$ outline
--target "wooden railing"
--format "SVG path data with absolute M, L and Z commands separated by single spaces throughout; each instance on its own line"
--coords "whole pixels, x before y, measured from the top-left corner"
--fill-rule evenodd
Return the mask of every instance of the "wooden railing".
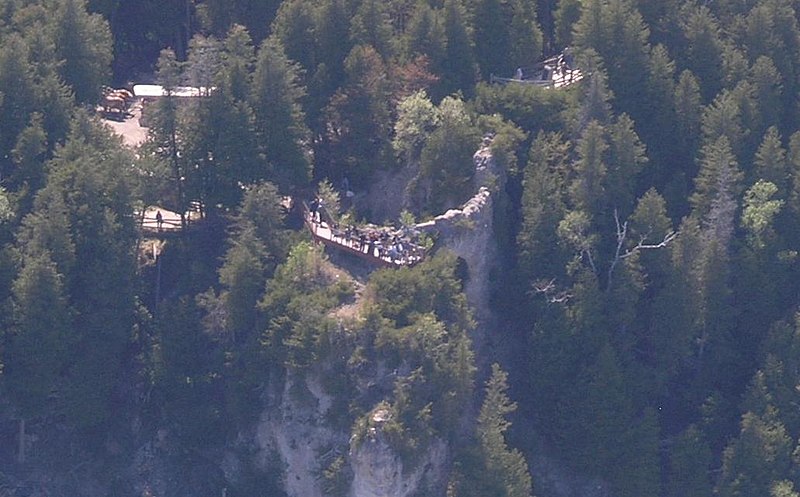
M 302 202 L 302 211 L 304 222 L 315 240 L 333 248 L 360 258 L 376 265 L 388 267 L 414 266 L 425 258 L 425 250 L 423 246 L 406 239 L 395 240 L 391 237 L 381 237 L 381 233 L 386 233 L 387 228 L 351 227 L 347 229 L 343 229 L 331 221 L 322 219 L 320 212 L 311 212 L 307 204 Z

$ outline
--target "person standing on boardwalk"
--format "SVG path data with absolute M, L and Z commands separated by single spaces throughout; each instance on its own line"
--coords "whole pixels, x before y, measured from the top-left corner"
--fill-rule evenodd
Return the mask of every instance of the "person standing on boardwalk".
M 319 198 L 315 196 L 313 200 L 310 202 L 309 207 L 312 222 L 316 222 L 317 213 L 319 206 Z
M 159 209 L 156 214 L 156 216 L 157 228 L 159 232 L 162 230 L 163 220 L 163 216 Z

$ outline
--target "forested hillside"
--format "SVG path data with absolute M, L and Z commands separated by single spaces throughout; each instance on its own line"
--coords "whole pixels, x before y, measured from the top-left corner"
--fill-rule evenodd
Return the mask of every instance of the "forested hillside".
M 792 497 L 800 494 L 800 102 L 800 2 L 791 0 L 78 0 L 0 0 L 0 496 L 437 496 Z M 488 230 L 493 244 L 478 268 L 435 229 L 421 237 L 429 255 L 414 267 L 377 268 L 313 244 L 296 206 L 318 194 L 332 225 L 394 224 L 401 232 L 466 203 L 481 187 L 490 221 L 461 217 L 450 226 L 458 235 Z M 106 85 L 131 88 L 134 83 L 162 84 L 166 95 L 145 104 L 147 140 L 133 148 L 112 132 L 101 109 Z M 583 78 L 559 89 L 526 83 L 515 77 L 567 48 Z M 177 213 L 181 220 L 169 230 L 145 228 L 140 221 L 149 205 Z M 199 88 L 196 99 L 176 96 L 186 86 Z M 469 292 L 479 278 L 490 293 Z M 513 80 L 493 85 L 493 75 Z

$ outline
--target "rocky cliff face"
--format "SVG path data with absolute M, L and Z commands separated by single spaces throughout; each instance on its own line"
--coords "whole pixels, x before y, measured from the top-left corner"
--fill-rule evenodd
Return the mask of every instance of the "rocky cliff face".
M 411 468 L 404 466 L 404 462 L 382 434 L 381 427 L 387 412 L 378 410 L 372 413 L 372 426 L 362 439 L 350 438 L 350 433 L 330 425 L 327 414 L 333 400 L 323 389 L 316 373 L 307 373 L 303 376 L 288 374 L 282 393 L 273 397 L 277 404 L 265 411 L 257 430 L 256 438 L 263 464 L 267 464 L 267 459 L 277 453 L 284 466 L 284 489 L 290 497 L 322 497 L 327 495 L 323 473 L 335 457 L 344 457 L 351 478 L 346 486 L 338 490 L 339 495 L 350 497 L 408 497 L 427 490 L 431 495 L 444 495 L 449 454 L 448 445 L 440 440 L 433 440 Z M 435 233 L 438 246 L 448 249 L 464 260 L 468 275 L 465 292 L 479 325 L 473 338 L 476 350 L 480 348 L 490 321 L 489 296 L 490 274 L 497 250 L 493 231 L 494 201 L 492 195 L 503 190 L 505 178 L 492 157 L 490 143 L 486 142 L 474 155 L 476 194 L 459 208 L 449 210 L 430 221 L 417 225 L 420 230 Z M 373 378 L 373 382 L 380 383 L 382 378 Z
M 347 445 L 349 434 L 332 429 L 326 419 L 326 415 L 332 403 L 332 399 L 323 389 L 312 373 L 301 377 L 290 372 L 287 376 L 282 393 L 272 398 L 277 403 L 272 407 L 264 411 L 256 432 L 256 444 L 259 449 L 258 457 L 261 467 L 267 467 L 273 454 L 277 453 L 284 467 L 284 489 L 290 497 L 324 497 L 320 476 L 333 457 Z
M 403 462 L 381 433 L 381 417 L 389 414 L 384 410 L 379 410 L 372 414 L 374 426 L 361 443 L 351 443 L 350 458 L 354 476 L 350 493 L 350 497 L 407 497 L 415 494 L 422 489 L 434 489 L 444 486 L 445 467 L 448 453 L 447 445 L 438 439 L 432 443 L 421 460 L 416 461 L 415 467 L 409 471 L 405 470 Z
M 315 373 L 302 376 L 289 374 L 277 405 L 265 411 L 257 428 L 256 441 L 260 466 L 267 468 L 277 453 L 284 470 L 284 489 L 289 497 L 331 497 L 330 489 L 326 488 L 325 471 L 335 459 L 344 456 L 350 471 L 344 472 L 352 477 L 345 487 L 339 489 L 341 497 L 406 497 L 417 494 L 421 489 L 444 488 L 448 450 L 447 445 L 439 440 L 434 440 L 413 468 L 406 468 L 400 456 L 390 445 L 381 431 L 382 416 L 387 416 L 386 411 L 379 410 L 372 414 L 375 425 L 363 439 L 357 442 L 349 433 L 331 426 L 326 415 L 332 404 L 332 399 L 322 388 Z
M 482 326 L 492 317 L 489 308 L 490 275 L 497 253 L 497 247 L 493 229 L 494 203 L 493 195 L 502 191 L 505 185 L 505 174 L 498 168 L 488 143 L 474 154 L 476 194 L 458 209 L 451 209 L 430 221 L 418 224 L 417 228 L 423 231 L 434 233 L 437 238 L 437 244 L 450 250 L 465 261 L 468 273 L 468 280 L 465 287 L 465 292 L 479 326 L 475 337 L 477 349 L 483 340 Z

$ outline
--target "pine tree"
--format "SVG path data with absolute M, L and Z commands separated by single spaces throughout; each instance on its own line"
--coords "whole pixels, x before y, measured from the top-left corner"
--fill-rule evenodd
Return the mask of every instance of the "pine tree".
M 777 188 L 776 192 L 779 198 L 786 198 L 788 193 L 789 179 L 789 173 L 786 153 L 782 146 L 782 140 L 777 128 L 773 126 L 768 129 L 756 154 L 754 162 L 755 168 L 755 177 L 759 178 L 774 184 Z
M 4 373 L 4 382 L 11 401 L 18 411 L 21 425 L 20 433 L 24 435 L 26 422 L 48 413 L 51 396 L 59 390 L 61 369 L 68 360 L 66 355 L 71 341 L 70 316 L 63 289 L 62 278 L 46 252 L 39 254 L 32 254 L 26 257 L 22 268 L 13 285 L 14 307 L 14 323 L 13 330 L 5 346 L 6 359 Z M 25 460 L 24 443 L 21 439 L 18 457 L 21 463 Z
M 344 165 L 335 170 L 323 169 L 320 175 L 335 178 L 345 173 L 354 182 L 364 181 L 378 165 L 387 166 L 393 157 L 390 138 L 392 124 L 391 111 L 391 89 L 387 74 L 387 69 L 380 56 L 373 47 L 360 45 L 353 48 L 346 60 L 347 84 L 336 93 L 326 110 L 328 122 L 332 124 L 326 131 L 332 146 L 332 163 Z
M 164 88 L 166 96 L 158 101 L 154 110 L 148 138 L 155 156 L 167 163 L 171 173 L 171 179 L 174 186 L 171 208 L 181 214 L 181 225 L 185 227 L 186 222 L 184 214 L 188 205 L 185 193 L 185 161 L 181 160 L 180 142 L 179 138 L 180 130 L 177 102 L 173 95 L 176 88 L 180 85 L 182 76 L 181 66 L 172 50 L 162 50 L 157 65 L 157 79 Z
M 579 110 L 578 119 L 576 123 L 576 134 L 582 133 L 590 122 L 594 121 L 603 125 L 609 122 L 611 114 L 611 105 L 610 103 L 613 99 L 613 93 L 608 89 L 606 76 L 603 70 L 597 70 L 592 72 L 586 85 L 584 97 Z
M 721 137 L 725 137 L 734 154 L 738 156 L 742 149 L 742 141 L 745 135 L 743 127 L 742 110 L 733 92 L 724 91 L 706 108 L 702 119 L 703 135 L 706 143 L 712 143 Z
M 606 212 L 604 208 L 606 197 L 605 187 L 608 168 L 605 161 L 605 154 L 608 148 L 603 127 L 595 121 L 590 121 L 577 145 L 578 159 L 575 164 L 575 178 L 570 187 L 570 199 L 575 207 L 586 212 L 590 215 L 601 215 Z
M 447 97 L 439 105 L 440 125 L 428 138 L 421 151 L 420 162 L 420 176 L 429 182 L 429 189 L 426 199 L 425 207 L 430 212 L 439 212 L 448 207 L 458 205 L 465 201 L 474 190 L 472 182 L 474 171 L 472 155 L 479 143 L 479 134 L 468 113 L 464 102 L 454 97 Z
M 730 209 L 735 209 L 735 204 L 731 207 L 731 203 L 738 194 L 742 174 L 738 169 L 738 164 L 731 150 L 727 136 L 720 136 L 719 138 L 709 142 L 702 150 L 702 160 L 700 170 L 695 180 L 695 191 L 689 199 L 698 216 L 710 223 L 713 219 L 713 215 L 730 211 L 730 222 L 734 221 Z M 731 229 L 726 220 L 724 229 L 726 233 Z M 731 234 L 727 233 L 726 241 Z M 723 229 L 721 224 L 719 228 Z
M 47 137 L 42 124 L 42 115 L 38 113 L 33 113 L 29 125 L 19 134 L 16 145 L 11 152 L 13 162 L 15 169 L 9 182 L 12 189 L 18 191 L 23 214 L 27 212 L 32 206 L 33 196 L 44 184 L 45 174 L 44 165 L 47 149 Z
M 724 497 L 733 496 L 752 497 L 768 495 L 773 485 L 788 474 L 791 462 L 792 445 L 783 425 L 777 417 L 773 407 L 768 406 L 765 413 L 760 415 L 749 411 L 742 418 L 740 435 L 726 447 L 724 452 L 721 479 L 717 486 L 718 493 Z
M 5 178 L 13 173 L 13 167 L 9 160 L 11 150 L 15 146 L 19 133 L 30 123 L 30 114 L 35 110 L 36 102 L 34 76 L 28 63 L 28 48 L 25 42 L 16 35 L 10 35 L 4 39 L 0 47 L 0 85 L 2 89 L 0 101 L 0 111 L 3 117 L 0 127 L 0 171 Z
M 222 297 L 227 313 L 227 326 L 235 341 L 237 335 L 246 335 L 252 332 L 256 323 L 256 304 L 260 300 L 266 281 L 266 269 L 267 255 L 266 248 L 256 235 L 255 228 L 251 226 L 238 231 L 233 239 L 224 257 L 222 265 L 219 270 L 219 279 L 224 289 Z
M 687 151 L 686 158 L 693 159 L 699 143 L 697 139 L 699 135 L 701 119 L 701 102 L 700 87 L 695 76 L 688 70 L 681 73 L 675 89 L 675 108 L 679 126 L 678 126 L 680 142 L 682 146 L 679 148 Z
M 404 41 L 404 55 L 408 60 L 420 55 L 427 57 L 430 63 L 430 67 L 434 73 L 439 74 L 444 60 L 447 42 L 445 36 L 443 19 L 440 11 L 434 11 L 427 3 L 418 2 L 408 23 Z
M 251 72 L 254 62 L 254 51 L 250 35 L 246 29 L 239 25 L 234 25 L 228 32 L 223 42 L 223 51 L 219 77 L 221 89 L 236 101 L 243 101 L 247 99 L 250 84 Z
M 443 97 L 461 90 L 466 98 L 472 95 L 478 74 L 473 47 L 469 34 L 462 5 L 459 0 L 444 0 L 444 33 L 446 40 L 446 47 L 442 67 L 441 81 L 435 97 Z
M 508 497 L 530 497 L 532 493 L 532 486 L 531 479 L 525 459 L 521 452 L 516 449 L 509 449 L 504 434 L 511 424 L 505 417 L 516 409 L 516 404 L 511 402 L 506 393 L 508 388 L 507 375 L 496 363 L 492 365 L 492 374 L 486 385 L 486 395 L 478 417 L 477 433 L 487 470 L 486 476 L 491 480 L 490 486 L 494 491 L 493 495 Z
M 305 185 L 310 178 L 312 165 L 307 145 L 310 133 L 305 124 L 305 116 L 299 101 L 306 92 L 300 83 L 299 70 L 296 65 L 287 59 L 281 46 L 275 38 L 269 38 L 263 43 L 259 50 L 254 74 L 251 101 L 255 117 L 257 137 L 267 160 L 273 168 L 277 182 L 283 187 L 299 187 Z
M 573 28 L 580 18 L 581 14 L 581 2 L 578 0 L 560 0 L 555 13 L 555 37 L 558 48 L 564 48 L 572 45 L 572 38 Z
M 712 462 L 712 452 L 701 431 L 696 426 L 691 425 L 678 436 L 671 449 L 669 459 L 669 471 L 667 495 L 671 497 L 704 497 L 710 495 L 712 491 L 712 486 L 709 474 L 709 469 Z
M 510 0 L 510 23 L 508 23 L 510 45 L 507 58 L 511 68 L 518 67 L 529 67 L 539 61 L 543 50 L 543 36 L 542 31 L 537 22 L 537 17 L 535 9 L 536 3 L 523 0 Z
M 626 218 L 633 211 L 636 194 L 637 177 L 648 161 L 645 151 L 645 147 L 640 140 L 634 129 L 634 122 L 624 113 L 609 128 L 609 147 L 608 168 L 606 182 L 608 194 L 612 204 L 622 218 Z
M 647 146 L 648 153 L 651 163 L 644 173 L 645 179 L 644 184 L 651 185 L 663 189 L 669 179 L 673 164 L 681 162 L 680 154 L 678 145 L 679 131 L 674 99 L 675 89 L 675 64 L 670 58 L 666 48 L 662 45 L 656 45 L 651 52 L 646 87 L 648 98 L 652 112 L 648 119 L 640 120 L 638 128 L 640 135 Z
M 316 43 L 314 37 L 314 27 L 313 6 L 306 0 L 291 0 L 281 4 L 271 28 L 274 36 L 279 40 L 285 51 L 288 58 L 300 64 L 305 70 L 306 75 L 313 74 L 316 62 Z
M 783 89 L 784 85 L 780 74 L 771 59 L 763 56 L 757 59 L 750 69 L 748 80 L 752 86 L 759 114 L 764 126 L 777 126 L 784 122 L 784 116 L 788 113 L 783 108 L 784 102 Z
M 539 279 L 554 278 L 562 274 L 567 261 L 559 249 L 556 234 L 556 227 L 565 214 L 565 177 L 568 169 L 569 159 L 568 146 L 559 135 L 540 133 L 532 144 L 528 163 L 524 171 L 521 207 L 522 211 L 522 223 L 517 240 L 521 284 L 527 287 Z
M 392 29 L 388 14 L 385 9 L 385 2 L 378 0 L 363 0 L 358 7 L 351 20 L 350 35 L 353 45 L 371 45 L 386 61 L 393 56 L 391 39 Z
M 55 22 L 54 31 L 54 41 L 57 59 L 64 61 L 59 69 L 64 81 L 72 87 L 77 101 L 81 103 L 94 102 L 99 96 L 101 87 L 109 78 L 113 44 L 110 30 L 104 18 L 97 14 L 89 14 L 86 10 L 86 0 L 60 0 L 56 14 L 52 17 Z
M 129 190 L 130 164 L 134 163 L 130 151 L 121 146 L 119 138 L 84 114 L 80 112 L 76 117 L 70 137 L 51 162 L 47 183 L 37 196 L 31 223 L 38 227 L 32 230 L 33 239 L 24 245 L 25 252 L 37 246 L 49 251 L 60 273 L 64 275 L 64 294 L 75 313 L 73 331 L 66 354 L 68 361 L 62 371 L 69 380 L 60 399 L 66 416 L 72 426 L 82 430 L 105 428 L 112 419 L 112 393 L 117 384 L 134 319 L 135 225 Z M 52 238 L 53 231 L 61 235 Z
M 723 81 L 722 69 L 723 65 L 723 45 L 721 40 L 720 29 L 717 20 L 706 6 L 695 7 L 687 4 L 683 11 L 683 31 L 688 47 L 687 60 L 688 68 L 699 81 L 700 89 L 704 101 L 708 102 L 717 94 L 722 87 Z

